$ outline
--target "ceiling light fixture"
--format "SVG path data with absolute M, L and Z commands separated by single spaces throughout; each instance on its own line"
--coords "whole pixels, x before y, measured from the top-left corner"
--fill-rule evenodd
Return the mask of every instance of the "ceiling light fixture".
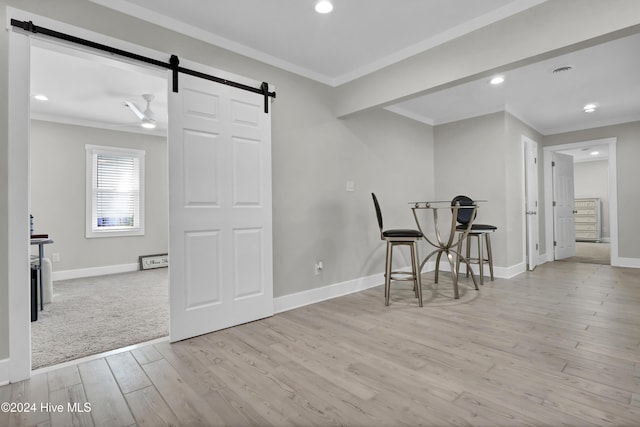
M 497 76 L 493 77 L 490 81 L 490 84 L 494 85 L 498 85 L 504 82 L 505 79 L 504 76 L 499 75 L 501 76 Z
M 39 101 L 48 101 L 48 97 L 46 95 L 42 94 L 38 94 L 34 96 L 34 100 L 35 99 Z
M 597 107 L 596 104 L 591 103 L 584 106 L 583 109 L 585 113 L 591 113 L 595 111 Z
M 141 121 L 141 126 L 146 129 L 153 129 L 156 127 L 156 123 L 155 120 L 144 117 Z
M 592 151 L 590 154 L 590 155 L 595 156 L 601 153 L 598 152 L 600 151 Z
M 331 12 L 333 9 L 333 5 L 331 1 L 327 0 L 321 0 L 316 3 L 315 9 L 318 13 L 325 14 Z

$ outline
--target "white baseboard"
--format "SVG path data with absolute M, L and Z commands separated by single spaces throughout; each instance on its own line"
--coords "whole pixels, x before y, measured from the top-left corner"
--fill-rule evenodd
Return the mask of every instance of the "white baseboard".
M 107 266 L 86 268 L 80 269 L 57 271 L 52 272 L 52 280 L 55 281 L 97 276 L 111 274 L 130 272 L 139 270 L 139 263 L 131 263 L 129 264 L 124 264 Z
M 611 266 L 634 268 L 640 268 L 640 258 L 629 258 L 617 257 L 611 259 Z M 543 264 L 545 262 L 550 262 L 554 261 L 552 254 L 551 256 L 544 256 L 544 260 L 542 255 L 539 260 L 539 264 Z
M 3 386 L 9 384 L 9 378 L 10 378 L 9 374 L 10 370 L 9 369 L 9 365 L 10 359 L 2 359 L 4 360 L 0 360 L 0 386 Z
M 611 265 L 614 266 L 621 267 L 636 268 L 640 268 L 640 259 L 638 258 L 629 258 L 617 257 L 616 259 L 612 259 L 612 261 Z
M 494 267 L 496 277 L 498 277 L 506 279 L 510 279 L 520 274 L 526 272 L 526 264 L 527 263 L 523 262 L 509 267 Z
M 356 279 L 296 293 L 274 298 L 274 313 L 278 313 L 290 310 L 311 304 L 316 303 L 357 292 L 384 284 L 384 273 Z
M 521 263 L 508 267 L 504 267 L 494 266 L 494 277 L 499 278 L 509 279 L 526 271 L 526 263 Z M 441 261 L 440 266 L 440 271 L 451 272 L 450 264 L 446 261 Z M 433 271 L 435 270 L 435 261 L 429 261 L 426 266 L 427 268 L 423 270 L 424 272 Z M 484 277 L 490 277 L 490 270 L 486 264 L 483 269 Z M 474 274 L 479 274 L 479 266 L 476 264 L 470 266 Z M 466 266 L 462 264 L 459 271 L 462 273 L 466 271 Z
M 278 313 L 298 308 L 364 290 L 384 284 L 384 273 L 377 274 L 309 290 L 274 298 L 274 313 Z M 494 266 L 494 276 L 498 278 L 504 278 L 509 279 L 527 270 L 524 262 L 510 267 L 500 267 Z M 435 267 L 435 261 L 429 263 L 422 269 L 423 273 L 434 271 Z M 441 262 L 441 271 L 450 271 L 450 267 L 447 262 Z M 488 266 L 485 270 L 485 277 L 489 276 Z M 473 265 L 474 273 L 477 273 L 477 265 Z M 406 267 L 400 270 L 410 271 L 411 267 Z M 463 271 L 462 266 L 460 271 Z
M 544 264 L 545 263 L 554 261 L 553 256 L 552 254 L 543 254 L 539 256 L 538 261 L 538 265 Z

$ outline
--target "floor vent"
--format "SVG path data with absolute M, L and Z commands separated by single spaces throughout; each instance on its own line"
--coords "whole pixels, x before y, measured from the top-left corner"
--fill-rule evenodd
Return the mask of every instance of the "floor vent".
M 150 255 L 140 256 L 139 259 L 140 266 L 140 270 L 144 270 L 164 267 L 168 267 L 168 254 L 159 254 L 155 255 Z

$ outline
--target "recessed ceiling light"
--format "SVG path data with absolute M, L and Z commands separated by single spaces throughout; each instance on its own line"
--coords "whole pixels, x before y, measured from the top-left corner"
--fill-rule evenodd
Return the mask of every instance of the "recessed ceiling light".
M 34 99 L 35 99 L 39 101 L 48 101 L 48 97 L 46 95 L 42 94 L 36 94 L 35 96 L 34 94 Z
M 595 156 L 601 153 L 598 152 L 600 151 L 592 151 L 590 154 L 590 155 Z
M 318 13 L 325 14 L 331 12 L 333 9 L 333 4 L 328 0 L 321 0 L 316 3 L 315 9 Z
M 596 104 L 591 103 L 586 105 L 583 108 L 584 112 L 589 113 L 591 113 L 595 111 L 597 107 Z
M 493 77 L 490 81 L 490 84 L 494 85 L 498 85 L 504 82 L 505 79 L 504 76 L 499 75 L 501 76 L 497 76 Z

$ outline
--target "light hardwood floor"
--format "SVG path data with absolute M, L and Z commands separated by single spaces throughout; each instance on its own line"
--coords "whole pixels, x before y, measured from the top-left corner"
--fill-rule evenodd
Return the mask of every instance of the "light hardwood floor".
M 0 426 L 60 425 L 137 426 L 183 425 L 276 426 L 336 425 L 365 426 L 425 425 L 528 426 L 639 426 L 640 418 L 640 270 L 555 261 L 509 280 L 486 281 L 480 291 L 472 290 L 468 279 L 462 279 L 462 298 L 456 302 L 450 298 L 450 279 L 445 275 L 438 286 L 431 285 L 433 274 L 424 274 L 425 305 L 419 309 L 407 284 L 393 284 L 391 306 L 384 307 L 382 286 L 370 290 L 294 310 L 263 320 L 173 344 L 161 343 L 33 376 L 30 380 L 0 388 L 0 402 L 36 403 L 39 410 L 32 414 L 0 413 Z M 39 411 L 41 403 L 64 404 L 63 412 Z M 67 411 L 68 402 L 82 408 L 87 401 L 91 412 Z

